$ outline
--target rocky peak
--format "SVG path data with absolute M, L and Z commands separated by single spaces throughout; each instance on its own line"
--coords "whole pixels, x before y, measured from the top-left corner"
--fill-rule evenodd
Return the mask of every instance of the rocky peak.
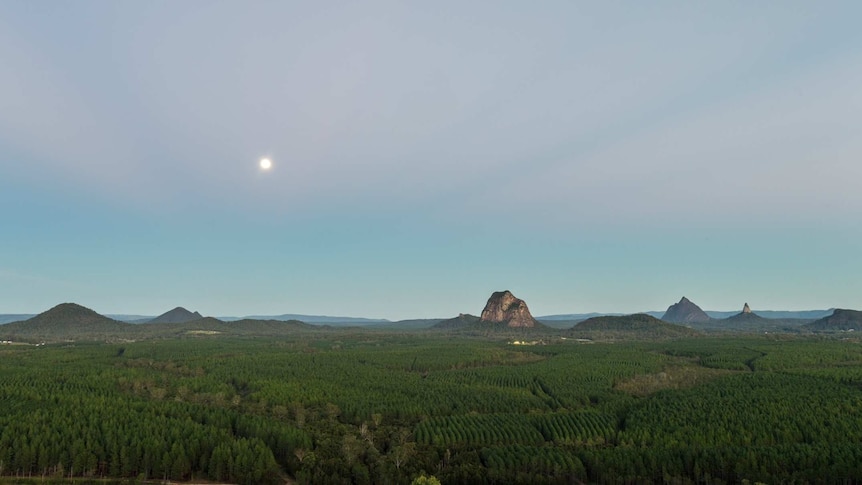
M 747 302 L 746 302 L 742 310 L 742 313 L 747 314 L 753 313 L 752 312 Z
M 506 291 L 494 292 L 488 300 L 484 309 L 481 315 L 481 322 L 500 323 L 504 323 L 509 327 L 532 327 L 536 326 L 536 320 L 532 317 L 526 304 L 523 300 L 516 298 L 510 291 Z
M 664 321 L 676 323 L 703 322 L 708 322 L 710 318 L 700 307 L 683 296 L 679 302 L 670 306 L 662 318 Z

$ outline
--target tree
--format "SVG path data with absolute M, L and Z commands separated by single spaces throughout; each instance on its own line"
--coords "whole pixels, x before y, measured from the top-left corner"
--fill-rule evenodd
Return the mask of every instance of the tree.
M 399 471 L 400 467 L 415 454 L 415 442 L 408 442 L 393 448 L 389 455 Z
M 411 483 L 411 485 L 441 485 L 441 483 L 436 477 L 432 476 L 427 476 L 423 473 L 418 477 L 414 479 Z

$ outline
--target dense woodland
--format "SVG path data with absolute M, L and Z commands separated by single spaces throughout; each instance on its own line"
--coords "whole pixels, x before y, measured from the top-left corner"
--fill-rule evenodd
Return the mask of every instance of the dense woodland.
M 409 483 L 424 473 L 446 483 L 642 483 L 837 482 L 862 479 L 862 346 L 857 340 L 791 336 L 703 337 L 647 342 L 586 343 L 568 339 L 523 347 L 502 339 L 346 330 L 337 332 L 298 331 L 292 336 L 263 339 L 206 335 L 123 343 L 77 343 L 0 346 L 0 473 L 6 481 L 63 482 L 112 477 L 124 482 L 205 480 L 246 484 L 284 483 L 287 478 L 303 483 Z

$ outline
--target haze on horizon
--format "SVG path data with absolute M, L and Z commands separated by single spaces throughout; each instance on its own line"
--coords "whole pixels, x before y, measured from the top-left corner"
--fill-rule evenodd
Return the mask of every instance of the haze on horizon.
M 862 237 L 862 35 L 859 2 L 578 3 L 574 2 L 293 3 L 181 2 L 36 2 L 9 0 L 0 6 L 0 313 L 35 313 L 69 300 L 105 313 L 159 314 L 178 305 L 210 315 L 299 313 L 389 318 L 443 317 L 478 311 L 491 291 L 509 289 L 528 302 L 534 315 L 596 311 L 625 312 L 663 309 L 685 295 L 705 309 L 735 310 L 747 301 L 756 309 L 862 308 L 860 241 Z M 263 157 L 273 160 L 271 171 L 258 168 Z

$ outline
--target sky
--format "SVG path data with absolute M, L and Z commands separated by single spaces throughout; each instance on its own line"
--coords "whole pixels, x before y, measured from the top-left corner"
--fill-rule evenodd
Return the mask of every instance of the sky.
M 862 33 L 862 2 L 798 1 L 731 2 L 461 2 L 111 1 L 45 2 L 5 0 L 0 9 L 0 313 L 37 313 L 63 302 L 76 302 L 102 313 L 157 315 L 178 305 L 212 316 L 296 313 L 399 319 L 478 314 L 493 291 L 507 289 L 526 301 L 534 315 L 661 310 L 685 296 L 707 310 L 810 309 L 862 308 Z M 272 159 L 272 170 L 259 169 L 261 157 Z

